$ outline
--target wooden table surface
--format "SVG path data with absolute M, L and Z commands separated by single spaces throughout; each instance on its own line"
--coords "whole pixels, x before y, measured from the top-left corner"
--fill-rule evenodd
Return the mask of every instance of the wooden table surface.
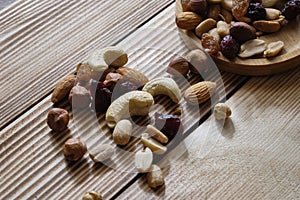
M 56 83 L 61 77 L 74 72 L 76 65 L 86 59 L 90 52 L 96 49 L 111 45 L 120 45 L 130 52 L 130 61 L 128 65 L 145 73 L 150 79 L 164 74 L 169 60 L 174 53 L 184 54 L 189 51 L 177 30 L 174 20 L 175 1 L 167 0 L 144 1 L 140 0 L 131 1 L 103 0 L 90 1 L 82 0 L 73 1 L 69 0 L 20 0 L 8 5 L 1 1 L 0 20 L 0 164 L 0 199 L 80 199 L 85 191 L 94 190 L 101 192 L 105 199 L 300 199 L 300 67 L 286 73 L 264 77 L 247 77 L 223 72 L 207 76 L 206 80 L 216 81 L 219 85 L 216 101 L 225 101 L 232 108 L 233 114 L 223 127 L 212 117 L 210 104 L 206 103 L 200 106 L 200 112 L 191 113 L 191 109 L 182 100 L 184 126 L 186 131 L 184 135 L 185 139 L 159 161 L 165 176 L 165 185 L 157 190 L 150 189 L 146 183 L 145 175 L 135 173 L 130 158 L 126 155 L 112 159 L 110 166 L 94 164 L 86 154 L 79 162 L 70 163 L 65 160 L 62 151 L 63 144 L 70 136 L 83 138 L 89 148 L 101 143 L 112 143 L 110 132 L 103 121 L 103 116 L 97 116 L 103 133 L 98 133 L 99 127 L 91 123 L 89 116 L 76 116 L 66 102 L 59 104 L 72 112 L 68 131 L 58 134 L 51 132 L 45 121 L 49 109 L 53 106 L 49 99 Z M 136 137 L 125 149 L 132 153 L 141 147 Z M 176 109 L 168 103 L 166 108 L 157 107 L 169 111 Z M 192 82 L 200 81 L 200 77 L 193 77 Z M 167 98 L 163 98 L 158 101 L 165 102 Z M 182 83 L 181 88 L 187 87 Z

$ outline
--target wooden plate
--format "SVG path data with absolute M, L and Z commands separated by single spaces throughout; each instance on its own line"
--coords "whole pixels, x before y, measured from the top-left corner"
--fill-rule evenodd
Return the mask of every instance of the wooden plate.
M 283 72 L 300 66 L 300 27 L 300 18 L 299 15 L 297 19 L 290 22 L 278 32 L 258 37 L 268 43 L 280 40 L 284 42 L 285 46 L 283 50 L 280 54 L 273 58 L 249 58 L 245 59 L 237 58 L 232 61 L 228 60 L 223 55 L 215 56 L 211 56 L 216 63 L 219 69 L 226 71 L 243 75 L 257 76 L 268 75 Z M 199 46 L 201 49 L 201 42 L 199 38 L 191 31 L 179 30 L 186 34 L 191 38 L 199 42 Z M 182 12 L 182 6 L 180 0 L 176 0 L 176 13 Z M 188 42 L 186 46 L 189 46 Z

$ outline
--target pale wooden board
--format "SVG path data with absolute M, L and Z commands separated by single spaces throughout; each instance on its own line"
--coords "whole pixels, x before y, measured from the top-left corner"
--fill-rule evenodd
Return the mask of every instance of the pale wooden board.
M 210 118 L 197 129 L 180 145 L 163 160 L 185 151 L 184 157 L 167 164 L 163 170 L 165 177 L 165 185 L 157 190 L 152 190 L 147 186 L 145 176 L 138 180 L 120 195 L 118 199 L 246 199 L 300 199 L 300 126 L 299 122 L 300 116 L 300 81 L 300 68 L 286 74 L 263 78 L 252 78 L 226 102 L 231 108 L 233 113 L 231 118 L 226 123 L 221 134 L 220 127 L 213 117 Z
M 7 125 L 13 119 L 44 97 L 54 88 L 55 84 L 60 78 L 69 73 L 74 71 L 75 66 L 80 62 L 84 61 L 89 53 L 95 49 L 115 44 L 165 7 L 173 1 L 167 0 L 144 1 L 140 0 L 134 1 L 118 1 L 114 0 L 110 1 L 100 0 L 92 1 L 80 0 L 76 1 L 54 0 L 46 0 L 36 1 L 28 0 L 26 1 L 18 1 L 6 8 L 0 11 L 0 72 L 0 129 Z
M 70 115 L 72 119 L 69 127 L 70 131 L 59 134 L 52 133 L 45 123 L 47 112 L 52 106 L 49 95 L 45 99 L 29 110 L 23 115 L 7 127 L 0 132 L 0 170 L 1 174 L 0 185 L 0 199 L 35 199 L 79 199 L 84 192 L 92 189 L 101 191 L 106 199 L 113 196 L 136 176 L 136 173 L 121 172 L 117 170 L 109 168 L 103 165 L 95 165 L 86 154 L 84 159 L 78 163 L 72 164 L 65 161 L 62 151 L 62 146 L 65 140 L 70 137 L 79 137 L 86 141 L 88 147 L 94 146 L 100 143 L 112 142 L 108 130 L 103 121 L 103 116 L 99 116 L 100 125 L 104 132 L 99 132 L 92 124 L 93 120 L 92 116 L 87 114 L 79 115 L 80 124 L 74 122 L 74 115 Z M 165 71 L 168 62 L 170 58 L 170 52 L 175 52 L 186 53 L 188 50 L 178 35 L 175 36 L 167 34 L 170 32 L 157 27 L 162 27 L 171 30 L 176 30 L 174 22 L 174 4 L 144 26 L 158 29 L 150 29 L 150 32 L 144 31 L 143 34 L 139 32 L 133 34 L 120 43 L 130 49 L 134 49 L 138 47 L 149 47 L 156 43 L 169 51 L 162 51 L 160 56 L 153 56 L 153 51 L 146 48 L 141 48 L 137 54 L 130 54 L 130 61 L 129 66 L 133 67 L 145 73 L 150 78 L 160 75 Z M 223 80 L 227 94 L 235 89 L 239 84 L 248 78 L 233 75 L 227 73 L 223 73 Z M 199 120 L 192 117 L 197 113 L 189 113 L 190 108 L 183 103 L 184 119 L 186 129 L 192 126 Z M 128 164 L 131 159 L 125 156 L 118 160 L 112 160 L 116 167 L 121 167 L 125 171 L 129 171 L 133 169 Z M 141 146 L 136 144 L 137 139 L 133 139 L 126 149 L 132 151 Z M 174 105 L 169 103 L 168 98 L 164 98 L 158 101 L 165 101 L 167 111 L 174 109 Z M 201 116 L 205 115 L 209 109 L 208 105 L 206 104 L 201 107 Z M 220 86 L 220 79 L 213 75 L 209 80 L 217 80 Z M 71 109 L 67 105 L 66 109 Z

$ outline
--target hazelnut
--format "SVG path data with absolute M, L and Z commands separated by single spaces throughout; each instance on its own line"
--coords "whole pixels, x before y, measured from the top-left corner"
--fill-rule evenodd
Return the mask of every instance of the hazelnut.
M 84 194 L 82 198 L 82 200 L 102 200 L 102 196 L 101 193 L 99 193 L 95 191 L 89 191 L 85 193 Z
M 191 11 L 196 13 L 200 15 L 205 14 L 207 10 L 207 1 L 205 0 L 190 0 L 188 4 L 188 6 Z
M 170 62 L 168 66 L 167 72 L 173 75 L 181 75 L 186 76 L 189 71 L 189 62 L 184 58 L 180 56 L 175 56 Z
M 148 185 L 152 188 L 156 188 L 163 185 L 164 183 L 164 178 L 163 173 L 160 167 L 156 165 L 152 165 L 151 170 L 150 168 L 150 172 L 147 173 L 147 181 Z
M 76 161 L 82 158 L 87 151 L 87 147 L 86 147 L 85 143 L 78 139 L 74 138 L 70 138 L 65 142 L 63 151 L 65 156 L 67 160 L 72 161 Z
M 224 103 L 219 103 L 215 105 L 214 108 L 214 115 L 217 120 L 226 120 L 231 114 L 232 113 L 230 108 Z
M 67 110 L 59 108 L 52 108 L 49 112 L 47 118 L 47 123 L 50 128 L 55 131 L 59 131 L 59 132 L 64 130 L 67 128 L 69 120 L 69 114 Z
M 73 108 L 80 109 L 87 108 L 91 102 L 91 98 L 90 93 L 86 88 L 78 85 L 75 85 L 70 92 L 69 97 L 69 101 Z
M 104 82 L 103 82 L 107 87 L 114 88 L 114 87 L 119 80 L 122 79 L 123 76 L 122 75 L 118 73 L 111 72 L 107 74 Z

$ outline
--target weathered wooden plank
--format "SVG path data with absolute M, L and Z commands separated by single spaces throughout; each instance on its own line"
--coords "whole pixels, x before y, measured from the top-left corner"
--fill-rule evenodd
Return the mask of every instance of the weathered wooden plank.
M 119 199 L 300 199 L 300 158 L 299 154 L 300 148 L 300 126 L 299 122 L 300 116 L 300 81 L 300 68 L 285 74 L 262 78 L 252 78 L 227 101 L 233 112 L 232 117 L 226 123 L 222 132 L 218 123 L 211 117 L 197 129 L 180 145 L 169 154 L 159 165 L 165 165 L 163 171 L 166 176 L 165 181 L 165 186 L 157 190 L 152 190 L 147 186 L 145 177 L 139 179 L 119 196 Z M 170 157 L 186 152 L 180 159 L 174 160 Z
M 0 130 L 4 127 L 11 121 L 31 106 L 50 93 L 58 79 L 74 70 L 74 66 L 86 58 L 90 51 L 94 49 L 114 44 L 116 43 L 159 12 L 161 10 L 172 2 L 171 0 L 145 1 L 106 1 L 102 0 L 96 1 L 87 1 L 83 0 L 75 1 L 61 1 L 51 0 L 49 1 L 19 1 L 0 12 L 0 50 L 1 54 L 0 59 L 1 66 L 0 81 Z

